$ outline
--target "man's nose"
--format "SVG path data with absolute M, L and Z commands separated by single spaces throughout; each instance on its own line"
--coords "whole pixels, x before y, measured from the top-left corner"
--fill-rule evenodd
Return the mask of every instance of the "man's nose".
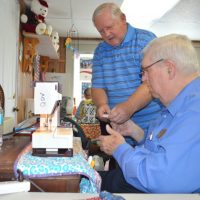
M 103 32 L 104 36 L 107 37 L 110 35 L 110 31 L 105 29 Z

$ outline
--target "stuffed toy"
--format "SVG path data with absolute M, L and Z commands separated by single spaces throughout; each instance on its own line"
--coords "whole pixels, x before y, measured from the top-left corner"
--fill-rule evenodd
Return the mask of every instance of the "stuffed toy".
M 58 32 L 54 31 L 53 31 L 51 35 L 52 42 L 54 47 L 56 51 L 57 52 L 59 48 L 59 37 Z
M 25 5 L 25 6 L 30 8 L 31 6 L 32 0 L 23 0 L 23 1 Z
M 26 5 L 26 7 L 25 14 L 21 14 L 22 29 L 27 32 L 32 33 L 39 34 L 37 35 L 46 34 L 51 35 L 52 31 L 52 27 L 51 26 L 46 24 L 45 21 L 45 19 L 48 13 L 48 5 L 46 1 L 42 0 L 33 0 Z

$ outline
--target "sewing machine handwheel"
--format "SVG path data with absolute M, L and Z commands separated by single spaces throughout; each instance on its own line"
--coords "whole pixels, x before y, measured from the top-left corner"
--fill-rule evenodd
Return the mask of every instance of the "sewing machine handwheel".
M 83 149 L 88 149 L 88 140 L 85 136 L 84 132 L 80 125 L 72 119 L 68 117 L 64 117 L 63 121 L 66 122 L 70 122 L 73 126 L 72 125 L 73 129 L 73 133 L 75 137 L 80 137 L 81 139 Z

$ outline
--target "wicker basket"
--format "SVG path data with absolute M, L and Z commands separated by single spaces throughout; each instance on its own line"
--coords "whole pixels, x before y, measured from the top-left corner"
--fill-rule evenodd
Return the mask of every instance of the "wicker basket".
M 86 137 L 90 139 L 92 139 L 96 138 L 101 135 L 100 125 L 98 124 L 80 124 L 80 125 L 84 132 Z

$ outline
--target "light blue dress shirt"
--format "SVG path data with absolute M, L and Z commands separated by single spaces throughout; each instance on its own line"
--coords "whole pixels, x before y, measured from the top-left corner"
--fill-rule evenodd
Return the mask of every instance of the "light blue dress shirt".
M 197 78 L 185 87 L 162 113 L 160 118 L 154 123 L 154 127 L 150 128 L 148 136 L 143 145 L 138 146 L 135 148 L 131 147 L 129 144 L 125 143 L 119 146 L 115 151 L 113 155 L 118 162 L 124 174 L 126 181 L 135 187 L 145 192 L 158 193 L 185 193 L 200 192 L 200 78 Z

